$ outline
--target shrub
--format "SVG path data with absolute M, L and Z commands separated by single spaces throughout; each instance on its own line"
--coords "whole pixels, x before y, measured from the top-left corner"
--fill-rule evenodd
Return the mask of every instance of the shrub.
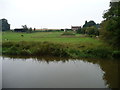
M 10 42 L 6 42 L 2 43 L 2 45 L 3 49 L 4 47 L 8 48 L 14 45 L 16 43 Z
M 115 58 L 120 58 L 120 51 L 113 51 L 112 55 L 114 59 Z
M 111 56 L 112 52 L 109 48 L 100 47 L 96 47 L 98 48 L 94 48 L 83 51 L 86 53 L 84 54 L 88 54 L 92 57 L 106 58 L 109 58 Z

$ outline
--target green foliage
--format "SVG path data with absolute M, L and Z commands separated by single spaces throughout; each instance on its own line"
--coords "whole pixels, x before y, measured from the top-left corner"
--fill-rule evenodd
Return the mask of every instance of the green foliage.
M 80 35 L 69 38 L 70 37 L 63 37 L 60 35 L 64 32 L 47 32 L 23 33 L 7 32 L 3 32 L 2 53 L 4 55 L 21 55 L 30 56 L 28 55 L 37 56 L 51 56 L 64 57 L 79 58 L 83 57 L 84 58 L 101 58 L 105 57 L 105 58 L 110 56 L 117 57 L 114 55 L 118 55 L 117 53 L 113 53 L 113 52 L 114 51 L 104 48 L 110 46 L 107 46 L 102 42 L 101 41 L 94 38 L 84 37 L 80 37 Z M 23 37 L 21 37 L 21 34 L 25 36 Z M 110 50 L 112 53 L 109 53 Z M 8 39 L 7 41 L 4 39 Z M 90 54 L 89 52 L 90 50 Z
M 28 32 L 29 29 L 28 29 L 27 25 L 22 25 L 23 28 L 25 32 Z
M 34 31 L 36 31 L 36 28 L 34 28 Z
M 29 28 L 27 32 L 30 33 L 32 32 L 32 28 Z
M 71 32 L 65 32 L 61 35 L 74 35 L 75 37 L 75 33 Z
M 97 28 L 94 26 L 90 26 L 92 27 L 87 27 L 86 30 L 86 34 L 90 35 L 94 35 L 99 36 L 99 32 Z
M 78 29 L 77 32 L 77 33 L 81 34 L 85 34 L 86 30 L 86 28 L 80 28 L 82 29 Z
M 111 2 L 110 5 L 110 9 L 104 14 L 105 15 L 102 17 L 106 19 L 102 22 L 101 27 L 102 25 L 101 29 L 102 39 L 107 42 L 107 43 L 111 45 L 117 49 L 120 49 L 120 11 L 119 13 L 120 6 L 120 2 Z
M 85 23 L 83 26 L 83 28 L 88 27 L 95 26 L 97 24 L 95 22 L 91 20 L 92 21 L 87 22 L 86 20 Z
M 3 42 L 2 45 L 3 49 L 4 47 L 8 48 L 14 45 L 14 43 L 12 42 L 5 42 L 7 43 Z
M 3 44 L 3 54 L 14 55 L 39 55 L 37 56 L 42 55 L 50 55 L 54 56 L 63 57 L 69 56 L 66 51 L 63 45 L 57 44 L 46 42 L 40 43 L 42 42 L 37 43 L 39 42 L 20 42 L 16 43 L 12 42 L 9 44 L 8 42 L 4 43 Z M 12 43 L 14 44 L 11 45 L 11 43 Z M 7 48 L 9 49 L 6 49 Z
M 78 30 L 77 33 L 82 34 L 92 35 L 99 36 L 99 31 L 97 27 L 93 26 L 89 27 L 85 27 Z
M 114 51 L 112 54 L 113 58 L 120 58 L 120 51 Z
M 118 51 L 112 51 L 112 49 L 108 48 L 101 46 L 103 47 L 98 46 L 100 47 L 92 45 L 92 47 L 88 47 L 89 45 L 86 47 L 85 45 L 87 44 L 83 45 L 79 45 L 81 44 L 75 45 L 69 45 L 56 43 L 44 42 L 27 42 L 23 41 L 21 42 L 4 42 L 3 45 L 3 49 L 2 54 L 5 55 L 13 55 L 32 56 L 30 55 L 35 56 L 52 56 L 63 57 L 78 58 L 82 58 L 80 57 L 87 58 L 109 58 L 114 57 L 112 58 L 116 57 L 115 58 L 119 56 L 120 52 Z
M 99 32 L 98 27 L 99 29 L 100 25 L 95 23 L 95 22 L 91 20 L 92 21 L 87 22 L 86 20 L 85 23 L 83 26 L 84 27 L 78 30 L 77 29 L 77 33 L 82 34 L 94 35 L 99 36 Z
M 95 48 L 89 49 L 84 51 L 85 53 L 91 55 L 89 56 L 95 57 L 106 58 L 110 58 L 112 54 L 112 50 L 109 48 L 101 47 L 97 47 Z
M 30 28 L 32 27 L 28 28 L 27 25 L 22 25 L 23 29 L 24 32 L 31 33 L 32 32 L 32 28 Z M 34 30 L 35 32 L 35 27 Z

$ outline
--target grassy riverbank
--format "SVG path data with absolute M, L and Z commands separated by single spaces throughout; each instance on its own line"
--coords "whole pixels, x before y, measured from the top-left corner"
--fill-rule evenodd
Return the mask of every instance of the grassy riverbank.
M 70 36 L 62 36 L 63 32 L 46 32 L 28 33 L 23 33 L 7 32 L 3 32 L 3 36 L 2 41 L 3 39 L 2 46 L 2 54 L 5 55 L 20 55 L 27 56 L 53 56 L 62 57 L 79 58 L 113 58 L 118 57 L 118 56 L 120 53 L 119 51 L 115 51 L 110 47 L 106 45 L 101 41 L 95 38 L 86 37 L 82 37 L 82 35 L 74 34 L 76 35 Z M 23 36 L 23 37 L 21 36 L 22 34 Z

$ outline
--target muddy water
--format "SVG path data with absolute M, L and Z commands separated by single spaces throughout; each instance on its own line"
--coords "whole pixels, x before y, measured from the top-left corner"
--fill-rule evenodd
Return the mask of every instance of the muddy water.
M 2 61 L 2 76 L 3 74 L 2 81 L 2 87 L 5 88 L 118 88 L 119 84 L 119 72 L 118 70 L 120 66 L 118 60 L 95 60 L 89 59 L 91 60 L 81 59 L 82 60 L 74 59 L 70 59 L 52 58 L 49 57 L 45 58 L 41 58 L 19 57 L 1 57 Z

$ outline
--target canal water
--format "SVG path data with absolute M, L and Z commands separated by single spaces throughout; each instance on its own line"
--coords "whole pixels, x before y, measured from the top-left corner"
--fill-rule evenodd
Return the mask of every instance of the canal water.
M 0 90 L 2 89 L 2 57 L 0 57 Z
M 102 60 L 84 59 L 79 59 L 81 60 L 75 59 L 55 58 L 49 57 L 45 58 L 37 57 L 10 57 L 2 56 L 0 59 L 2 59 L 2 88 L 118 88 L 119 84 L 119 64 L 118 60 Z

